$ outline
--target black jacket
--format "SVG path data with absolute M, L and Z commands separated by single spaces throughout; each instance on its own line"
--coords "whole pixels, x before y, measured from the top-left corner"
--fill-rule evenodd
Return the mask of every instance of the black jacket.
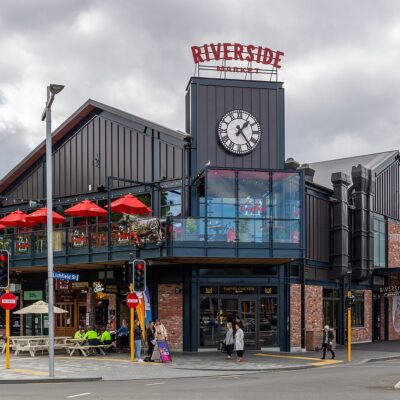
M 141 326 L 135 326 L 134 329 L 134 340 L 141 340 L 142 332 L 141 328 L 139 327 Z
M 155 334 L 153 329 L 149 328 L 147 330 L 147 341 L 150 345 L 151 343 L 151 341 L 155 340 Z
M 331 344 L 330 344 L 333 340 L 334 339 L 334 335 L 332 331 L 330 329 L 327 333 L 324 329 L 323 334 L 322 347 L 331 347 Z

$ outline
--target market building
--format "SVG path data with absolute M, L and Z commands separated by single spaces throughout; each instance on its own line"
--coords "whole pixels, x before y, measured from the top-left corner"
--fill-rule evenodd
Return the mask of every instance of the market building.
M 62 214 L 65 209 L 87 198 L 103 207 L 125 194 L 131 193 L 151 208 L 152 214 L 161 224 L 162 243 L 149 237 L 137 243 L 121 224 L 121 215 L 110 213 L 109 218 L 92 217 L 87 220 L 68 218 L 66 224 L 54 227 L 54 270 L 79 274 L 79 282 L 56 281 L 56 305 L 67 310 L 69 314 L 56 317 L 56 334 L 72 334 L 79 325 L 118 325 L 129 316 L 125 301 L 131 277 L 128 261 L 132 257 L 147 260 L 147 281 L 153 318 L 160 318 L 168 328 L 171 348 L 192 351 L 217 347 L 224 334 L 226 322 L 239 317 L 244 325 L 246 348 L 292 351 L 318 346 L 323 325 L 328 324 L 335 329 L 337 342 L 344 343 L 346 335 L 346 293 L 350 288 L 356 297 L 353 309 L 353 340 L 358 341 L 389 340 L 400 338 L 400 246 L 399 151 L 394 151 L 302 165 L 285 156 L 285 104 L 283 83 L 276 80 L 251 79 L 233 79 L 193 76 L 186 87 L 185 132 L 176 131 L 90 99 L 53 132 L 54 210 Z M 2 236 L 0 245 L 10 251 L 12 263 L 11 289 L 18 294 L 21 306 L 46 297 L 47 264 L 46 231 L 37 229 L 8 229 Z M 45 146 L 43 142 L 0 181 L 1 216 L 16 210 L 33 211 L 32 201 L 43 202 L 45 197 Z M 14 318 L 13 332 L 29 335 L 40 331 L 40 320 L 26 316 Z

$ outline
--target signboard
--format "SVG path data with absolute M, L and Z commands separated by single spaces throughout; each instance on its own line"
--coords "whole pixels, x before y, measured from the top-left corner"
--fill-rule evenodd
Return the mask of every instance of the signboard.
M 72 289 L 78 289 L 87 288 L 89 286 L 89 282 L 72 282 L 71 285 Z
M 393 286 L 389 286 L 381 287 L 379 291 L 381 291 L 379 292 L 385 296 L 383 297 L 387 297 L 400 296 L 400 286 L 396 285 L 391 285 Z
M 10 293 L 4 293 L 0 298 L 0 306 L 4 309 L 6 310 L 10 310 L 14 309 L 17 305 L 17 298 L 14 294 Z
M 139 303 L 139 299 L 137 295 L 134 293 L 130 293 L 127 295 L 126 302 L 126 303 L 129 308 L 135 308 L 137 307 Z
M 23 299 L 26 301 L 31 301 L 42 300 L 43 298 L 43 291 L 24 291 L 23 294 Z
M 79 276 L 80 275 L 76 274 L 61 272 L 54 272 L 52 276 L 56 279 L 67 281 L 77 281 L 79 280 Z
M 267 75 L 268 79 L 275 75 L 277 81 L 277 72 L 281 67 L 282 58 L 285 52 L 279 51 L 274 51 L 269 48 L 260 46 L 255 46 L 251 44 L 244 45 L 239 43 L 213 43 L 200 46 L 191 46 L 193 59 L 199 76 L 201 71 L 215 71 L 221 73 L 239 73 L 249 75 L 251 80 L 252 74 L 261 75 Z
M 388 254 L 388 268 L 400 268 L 400 224 L 394 221 L 390 221 L 388 224 L 388 244 L 387 248 Z M 385 222 L 380 222 L 383 224 Z
M 166 341 L 158 341 L 157 339 L 157 345 L 160 356 L 161 362 L 163 363 L 172 362 L 172 358 L 169 349 L 168 342 Z
M 55 286 L 56 290 L 70 290 L 71 288 L 71 283 L 70 281 L 60 280 L 56 280 L 56 284 Z

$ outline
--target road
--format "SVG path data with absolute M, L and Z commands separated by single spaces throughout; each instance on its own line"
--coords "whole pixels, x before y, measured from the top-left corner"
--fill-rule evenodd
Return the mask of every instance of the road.
M 400 380 L 400 360 L 395 360 L 357 365 L 348 365 L 344 364 L 305 370 L 237 375 L 202 378 L 163 379 L 149 380 L 88 382 L 84 383 L 36 384 L 0 384 L 1 399 L 27 399 L 32 400 L 81 399 L 86 400 L 116 399 L 120 400 L 127 399 L 132 400 L 136 399 L 157 398 L 164 400 L 192 399 L 213 400 L 232 399 L 248 400 L 252 399 L 291 400 L 336 400 L 340 399 L 351 400 L 400 400 L 400 390 L 394 390 L 393 386 Z

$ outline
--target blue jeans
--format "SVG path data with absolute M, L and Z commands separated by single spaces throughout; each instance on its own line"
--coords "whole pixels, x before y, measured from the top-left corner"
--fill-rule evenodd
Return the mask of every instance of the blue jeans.
M 135 350 L 135 358 L 136 360 L 140 359 L 142 343 L 141 340 L 134 340 Z

